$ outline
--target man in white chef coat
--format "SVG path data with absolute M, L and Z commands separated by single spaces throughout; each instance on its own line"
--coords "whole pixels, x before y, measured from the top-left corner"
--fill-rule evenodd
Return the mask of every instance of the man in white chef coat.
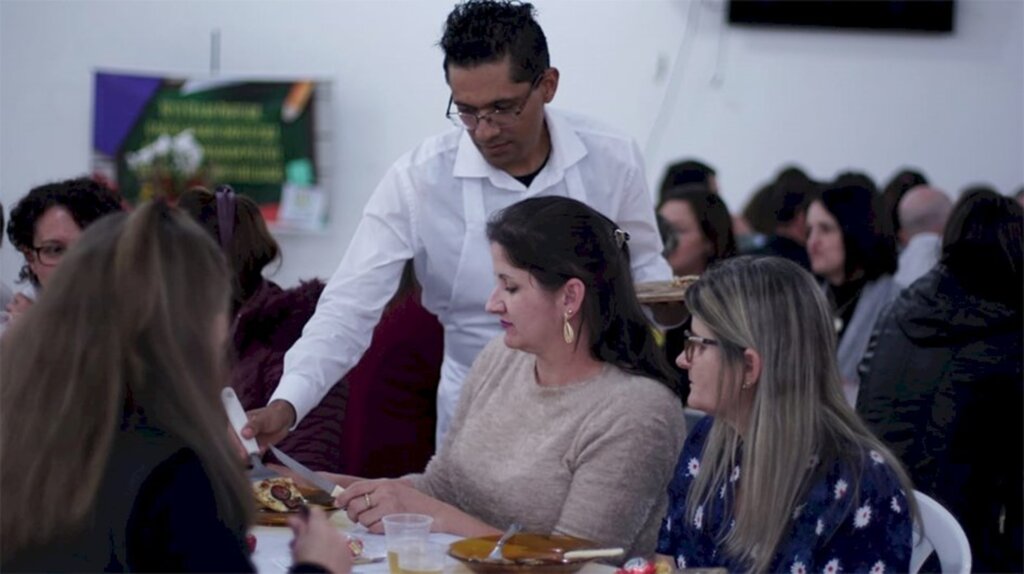
M 368 201 L 360 223 L 337 271 L 331 278 L 303 334 L 285 356 L 283 376 L 267 407 L 253 411 L 246 433 L 264 444 L 278 441 L 322 399 L 332 385 L 360 361 L 384 307 L 397 287 L 404 263 L 411 258 L 422 289 L 422 303 L 444 324 L 444 357 L 438 394 L 437 443 L 439 447 L 457 403 L 461 384 L 478 352 L 500 331 L 499 321 L 483 309 L 495 282 L 485 227 L 490 214 L 532 196 L 566 196 L 583 201 L 609 217 L 629 233 L 634 281 L 668 280 L 672 273 L 660 254 L 661 245 L 640 153 L 635 141 L 587 118 L 546 108 L 556 94 L 560 73 L 550 65 L 545 35 L 533 17 L 533 5 L 493 0 L 469 1 L 457 6 L 448 17 L 440 44 L 445 54 L 444 69 L 451 92 L 448 116 L 458 128 L 428 139 L 394 162 Z

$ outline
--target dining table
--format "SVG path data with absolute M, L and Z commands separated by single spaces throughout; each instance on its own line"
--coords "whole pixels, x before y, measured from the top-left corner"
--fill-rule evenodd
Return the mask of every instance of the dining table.
M 257 539 L 256 548 L 251 558 L 259 574 L 281 574 L 288 571 L 292 563 L 289 545 L 293 537 L 291 530 L 285 526 L 255 526 L 250 531 Z M 350 525 L 339 526 L 335 520 L 336 526 L 347 535 L 358 538 L 362 541 L 364 546 L 362 554 L 365 560 L 372 560 L 372 562 L 355 565 L 353 569 L 354 574 L 389 573 L 389 566 L 386 559 L 386 544 L 384 535 L 371 533 L 360 525 Z M 589 562 L 580 570 L 580 574 L 614 574 L 617 568 L 595 562 Z M 450 556 L 446 558 L 445 574 L 471 574 L 471 570 L 459 561 Z M 432 533 L 429 541 L 444 544 L 449 544 L 463 537 L 442 533 Z

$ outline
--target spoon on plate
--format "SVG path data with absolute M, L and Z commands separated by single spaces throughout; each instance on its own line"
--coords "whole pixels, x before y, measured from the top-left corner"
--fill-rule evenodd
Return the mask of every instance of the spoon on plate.
M 516 522 L 513 522 L 500 537 L 495 546 L 489 554 L 486 559 L 492 561 L 500 561 L 504 560 L 503 551 L 503 547 L 509 539 L 521 529 L 521 525 Z

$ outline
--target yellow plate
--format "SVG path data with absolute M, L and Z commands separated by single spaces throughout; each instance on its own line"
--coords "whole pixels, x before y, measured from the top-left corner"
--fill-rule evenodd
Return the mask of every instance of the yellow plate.
M 507 561 L 497 562 L 487 560 L 487 556 L 494 547 L 499 536 L 495 535 L 460 540 L 452 543 L 449 549 L 449 555 L 461 561 L 472 571 L 484 574 L 514 572 L 570 573 L 579 571 L 591 559 L 564 560 L 564 552 L 600 547 L 596 543 L 583 539 L 559 534 L 547 535 L 532 533 L 520 533 L 511 537 L 502 550 Z

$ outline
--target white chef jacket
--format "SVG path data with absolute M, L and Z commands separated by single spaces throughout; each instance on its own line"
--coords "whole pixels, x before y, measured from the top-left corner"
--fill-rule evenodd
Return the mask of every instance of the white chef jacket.
M 294 405 L 299 420 L 318 404 L 332 386 L 356 364 L 367 348 L 383 308 L 396 291 L 405 261 L 413 258 L 415 273 L 422 286 L 422 305 L 437 316 L 444 329 L 444 352 L 438 396 L 437 445 L 441 443 L 454 410 L 463 380 L 480 349 L 501 331 L 498 319 L 483 309 L 495 283 L 485 226 L 491 213 L 533 196 L 566 196 L 581 200 L 610 218 L 629 233 L 634 280 L 638 282 L 670 279 L 672 273 L 660 253 L 662 248 L 639 149 L 631 139 L 582 116 L 546 108 L 545 116 L 552 143 L 549 159 L 528 188 L 507 173 L 488 164 L 465 131 L 459 128 L 428 139 L 396 161 L 372 194 L 347 252 L 322 294 L 313 317 L 307 323 L 300 338 L 285 355 L 283 377 L 270 400 L 283 399 Z

